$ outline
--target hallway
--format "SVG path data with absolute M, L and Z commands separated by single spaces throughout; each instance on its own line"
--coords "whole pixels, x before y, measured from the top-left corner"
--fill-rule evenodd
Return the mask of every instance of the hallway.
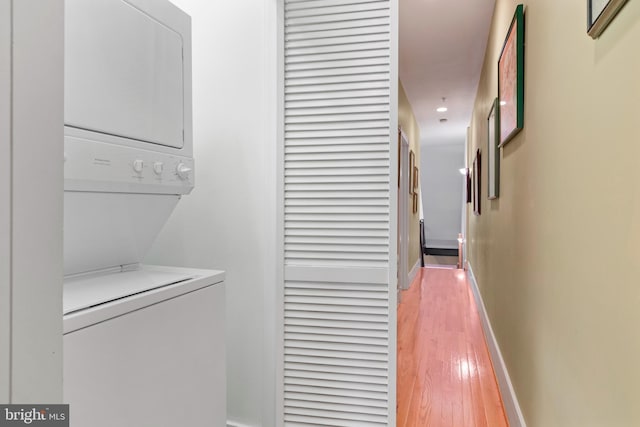
M 402 294 L 402 302 L 398 307 L 398 358 L 397 427 L 481 426 L 496 427 L 508 425 L 472 292 L 464 272 L 460 270 L 436 268 L 421 268 L 410 288 Z

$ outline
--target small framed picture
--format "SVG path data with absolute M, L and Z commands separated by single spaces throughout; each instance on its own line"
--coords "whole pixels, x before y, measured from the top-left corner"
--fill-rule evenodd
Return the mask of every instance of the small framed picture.
M 413 202 L 412 210 L 415 215 L 418 211 L 418 193 L 416 192 L 413 193 L 413 197 L 412 204 Z
M 500 167 L 499 138 L 496 130 L 500 128 L 500 107 L 498 98 L 496 98 L 491 107 L 489 115 L 487 119 L 488 123 L 487 157 L 488 179 L 488 199 L 496 199 L 499 195 L 499 187 Z
M 400 188 L 401 184 L 401 157 L 402 149 L 401 151 L 402 141 L 402 132 L 400 126 L 398 126 L 398 142 L 397 155 L 398 153 L 397 160 L 397 165 L 398 185 L 398 189 Z
M 414 165 L 413 172 L 413 182 L 412 184 L 414 193 L 418 191 L 419 185 L 419 169 L 415 166 Z
M 409 194 L 414 194 L 413 190 L 412 179 L 412 174 L 414 170 L 415 166 L 415 155 L 413 151 L 414 150 L 410 150 L 409 155 L 409 187 Z
M 598 38 L 615 17 L 628 0 L 587 0 L 587 33 L 594 39 Z
M 470 170 L 471 169 L 467 168 L 466 173 L 465 180 L 466 178 L 466 203 L 468 204 L 472 203 L 472 197 L 473 199 L 472 192 L 472 180 Z
M 473 202 L 474 214 L 477 216 L 481 214 L 481 153 L 480 149 L 477 149 L 473 164 Z
M 498 61 L 498 95 L 500 107 L 500 147 L 510 141 L 524 126 L 524 39 L 525 35 L 524 26 L 524 6 L 521 4 L 517 6 Z

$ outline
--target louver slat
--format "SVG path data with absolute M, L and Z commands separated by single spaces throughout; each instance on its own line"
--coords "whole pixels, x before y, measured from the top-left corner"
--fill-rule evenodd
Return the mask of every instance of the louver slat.
M 372 427 L 389 425 L 389 296 L 390 204 L 391 128 L 391 0 L 285 0 L 284 81 L 284 258 L 285 265 L 284 302 L 284 423 L 286 427 Z

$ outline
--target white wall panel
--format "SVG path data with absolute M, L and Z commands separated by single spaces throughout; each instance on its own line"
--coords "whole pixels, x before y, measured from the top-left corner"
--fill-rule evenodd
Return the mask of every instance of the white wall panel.
M 196 186 L 191 194 L 183 198 L 155 242 L 146 262 L 164 265 L 179 265 L 226 270 L 227 411 L 230 425 L 256 427 L 283 427 L 274 423 L 276 377 L 275 368 L 275 339 L 276 239 L 275 223 L 276 205 L 276 156 L 277 8 L 277 0 L 206 1 L 200 0 L 171 0 L 174 4 L 191 16 L 193 33 L 193 103 L 194 155 L 197 167 Z
M 63 213 L 63 168 L 64 0 L 13 0 L 12 5 L 13 26 L 12 67 L 12 279 L 11 396 L 12 403 L 62 403 L 62 289 L 63 267 L 62 243 Z
M 10 288 L 11 239 L 10 241 L 11 218 L 11 101 L 11 0 L 0 0 L 0 402 L 8 402 L 10 394 L 10 322 L 11 315 L 10 304 L 11 299 Z
M 424 204 L 424 211 L 426 246 L 432 248 L 458 249 L 458 235 L 461 231 L 462 214 L 461 203 L 464 197 L 463 192 L 464 178 L 459 172 L 460 168 L 465 167 L 464 142 L 458 143 L 426 144 L 421 147 L 422 154 L 421 159 L 421 187 Z
M 285 426 L 395 426 L 395 282 L 391 284 L 390 276 L 395 278 L 395 177 L 395 142 L 397 77 L 394 47 L 394 1 L 285 0 L 283 55 L 283 127 L 282 170 L 284 279 L 283 304 L 283 360 L 282 421 Z

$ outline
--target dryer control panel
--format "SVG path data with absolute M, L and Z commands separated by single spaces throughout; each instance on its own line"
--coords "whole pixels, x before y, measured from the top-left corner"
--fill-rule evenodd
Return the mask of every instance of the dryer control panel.
M 66 136 L 64 157 L 65 165 L 65 191 L 116 192 L 158 194 L 189 194 L 194 186 L 194 160 L 190 158 L 159 152 Z

